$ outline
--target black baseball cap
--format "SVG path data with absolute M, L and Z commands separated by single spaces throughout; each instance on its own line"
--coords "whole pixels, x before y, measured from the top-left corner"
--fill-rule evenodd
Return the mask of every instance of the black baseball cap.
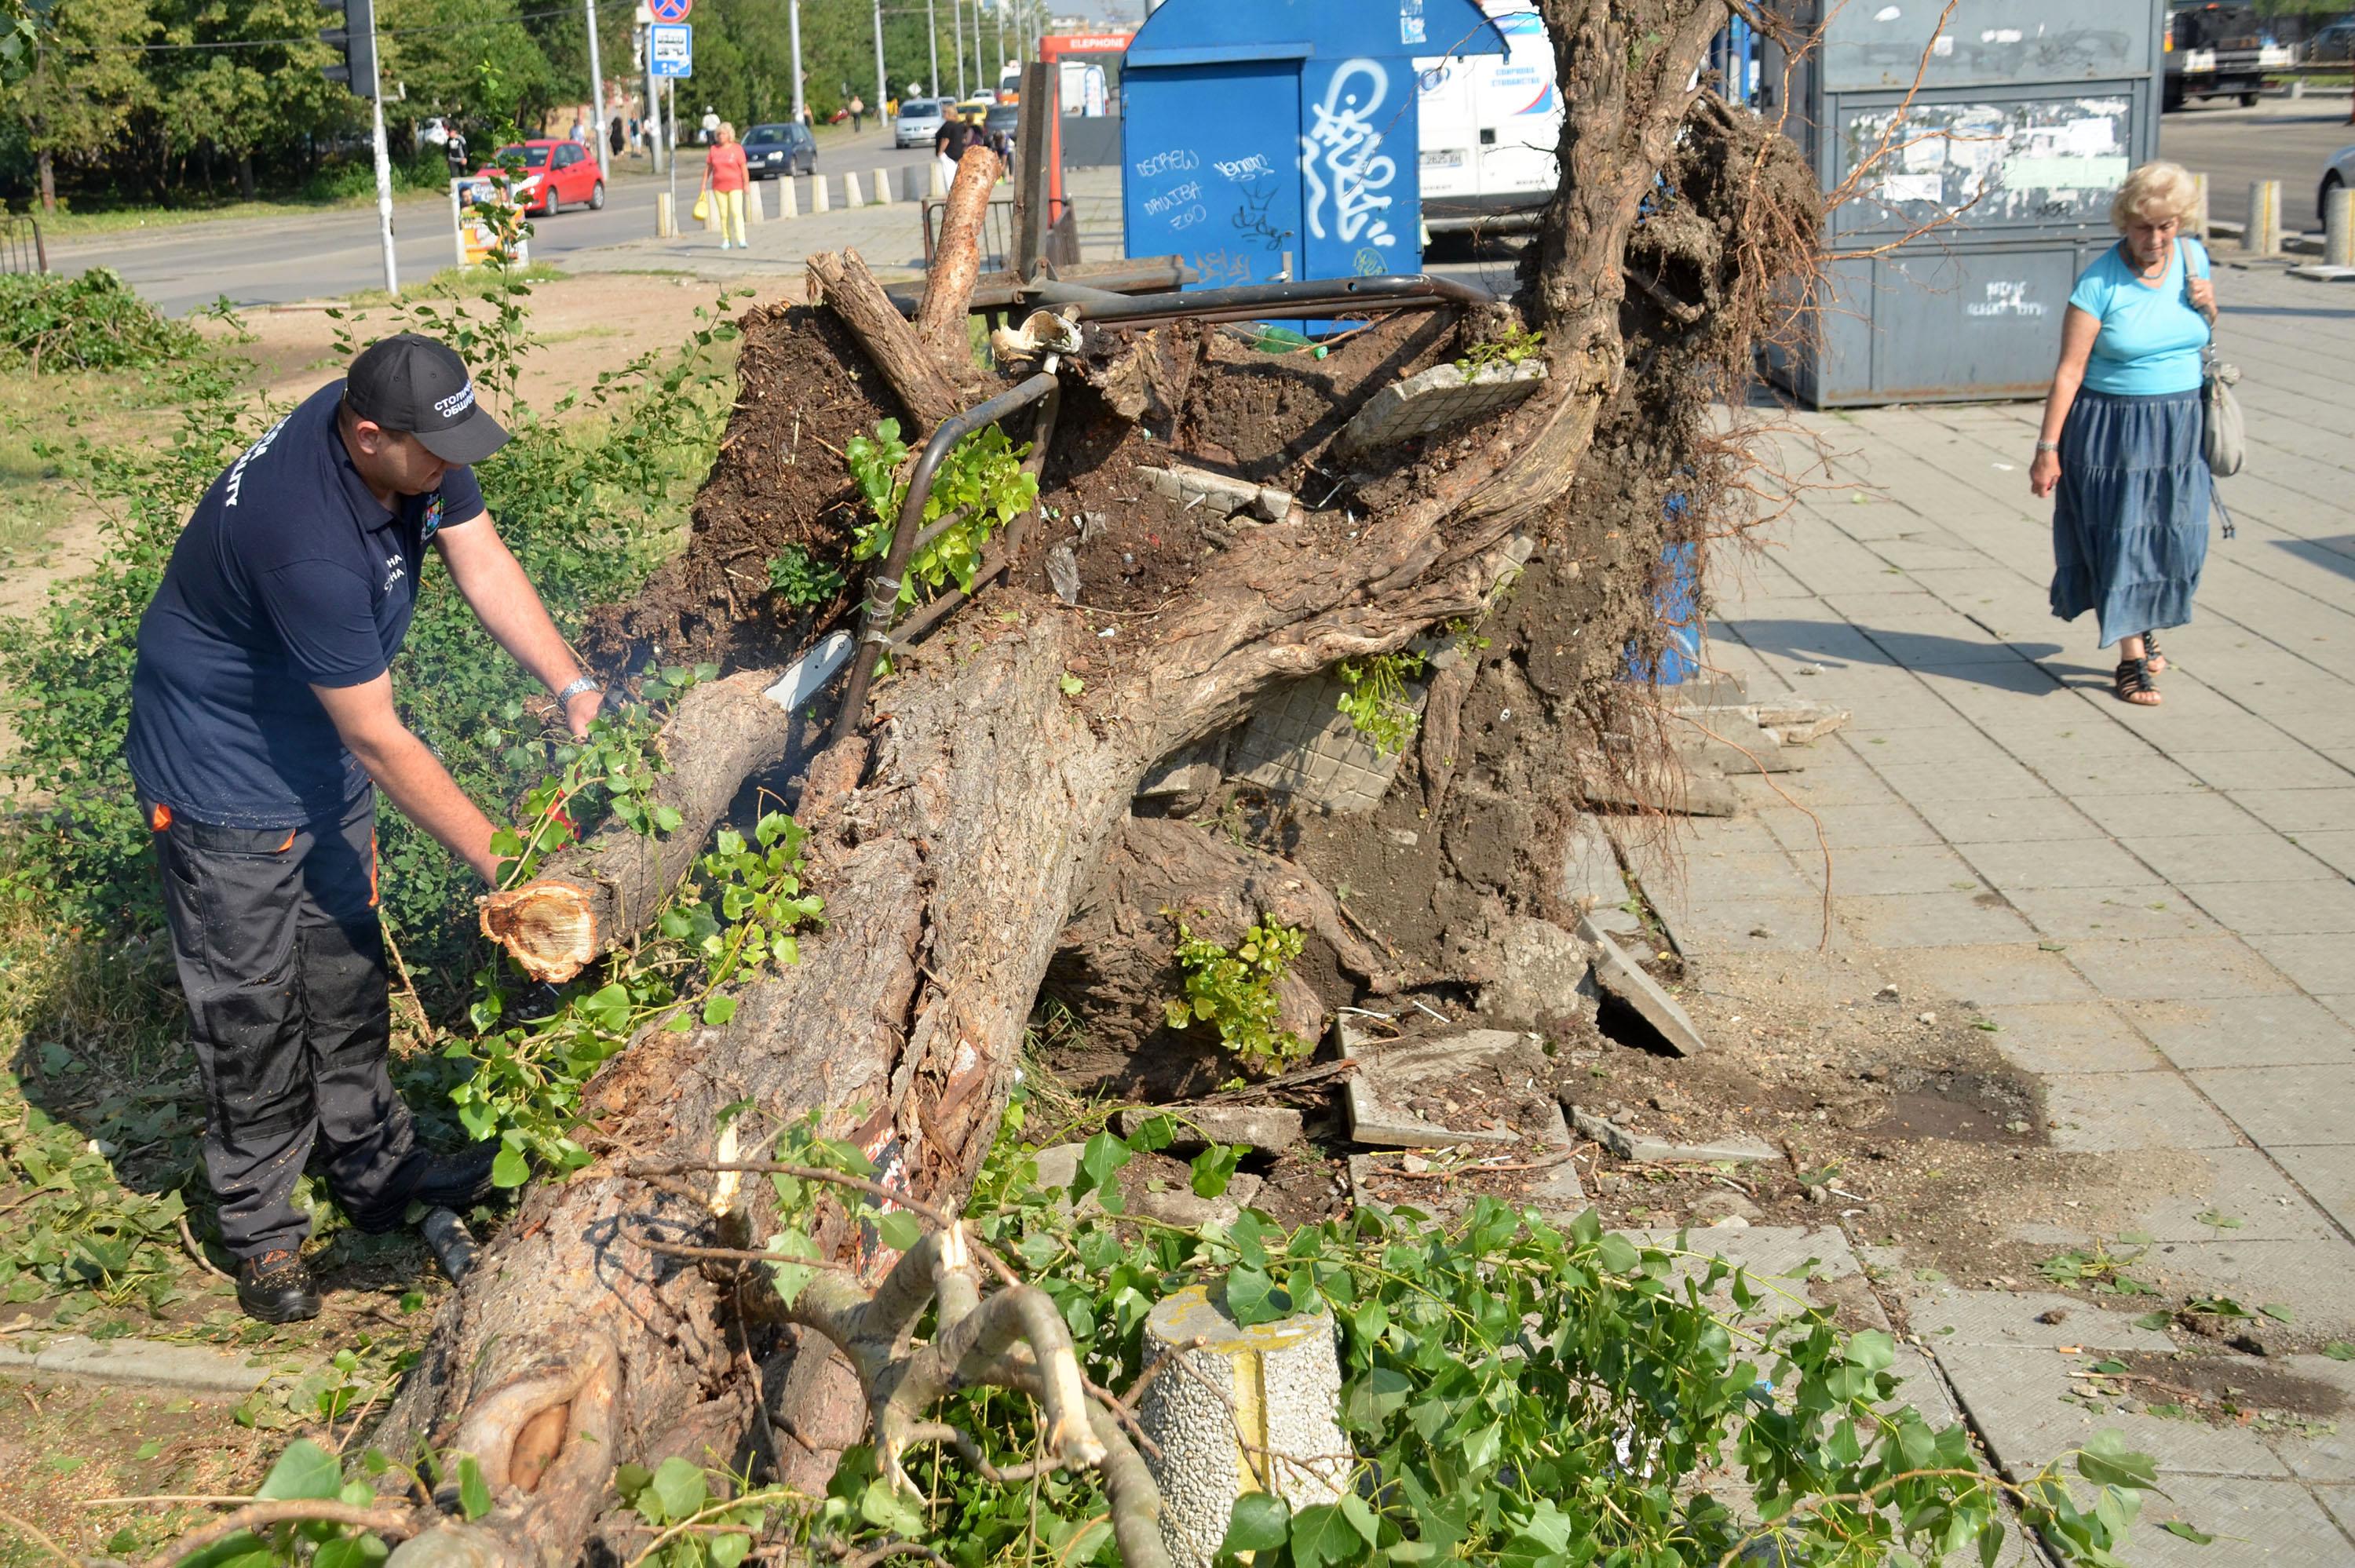
M 391 431 L 413 434 L 431 453 L 453 464 L 471 465 L 488 458 L 508 440 L 508 432 L 479 404 L 471 374 L 457 353 L 439 341 L 414 333 L 401 333 L 379 340 L 356 356 L 347 372 L 344 399 L 354 414 Z

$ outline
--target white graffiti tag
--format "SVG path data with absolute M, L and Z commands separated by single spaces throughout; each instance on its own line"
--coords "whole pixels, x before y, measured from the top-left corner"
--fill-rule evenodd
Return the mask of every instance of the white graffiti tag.
M 1333 202 L 1333 226 L 1342 242 L 1389 247 L 1396 243 L 1383 215 L 1394 199 L 1384 192 L 1396 177 L 1395 161 L 1381 153 L 1382 135 L 1372 122 L 1391 86 L 1386 69 L 1377 59 L 1359 58 L 1343 62 L 1334 75 L 1323 102 L 1315 107 L 1312 129 L 1301 137 L 1301 168 L 1311 190 L 1305 217 L 1311 235 L 1327 238 L 1324 210 L 1328 194 Z

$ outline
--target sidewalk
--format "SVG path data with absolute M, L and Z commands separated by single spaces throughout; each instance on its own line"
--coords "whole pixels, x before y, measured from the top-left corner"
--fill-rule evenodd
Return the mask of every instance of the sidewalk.
M 894 183 L 894 201 L 813 211 L 815 179 L 826 179 L 834 203 L 843 200 L 843 174 L 795 178 L 799 217 L 778 217 L 780 182 L 762 182 L 761 196 L 768 218 L 747 224 L 748 249 L 721 250 L 717 230 L 708 231 L 689 215 L 697 185 L 682 177 L 677 198 L 679 235 L 672 238 L 655 238 L 654 185 L 637 198 L 645 209 L 645 238 L 575 252 L 565 260 L 568 266 L 581 271 L 681 271 L 716 281 L 800 279 L 809 254 L 854 248 L 880 280 L 892 282 L 922 276 L 923 268 L 921 210 L 917 202 L 896 199 L 900 186 Z M 852 170 L 866 195 L 874 172 Z
M 1742 815 L 1696 823 L 1655 902 L 1695 963 L 1829 970 L 1866 995 L 1885 980 L 1984 1016 L 1996 1050 L 2042 1085 L 2051 1144 L 2094 1171 L 2146 1162 L 2190 1174 L 2128 1198 L 2164 1298 L 2019 1294 L 2019 1280 L 1939 1280 L 1885 1255 L 1881 1277 L 1998 1459 L 2018 1474 L 2110 1425 L 2158 1458 L 2172 1503 L 2155 1511 L 2235 1539 L 2203 1550 L 2145 1524 L 2128 1555 L 2136 1563 L 2355 1564 L 2354 1414 L 2282 1428 L 2165 1419 L 2083 1380 L 2105 1353 L 2184 1350 L 2136 1316 L 2207 1292 L 2268 1310 L 2259 1326 L 2315 1346 L 2355 1332 L 2355 290 L 2226 266 L 2218 274 L 2223 356 L 2241 365 L 2252 448 L 2244 474 L 2222 484 L 2240 535 L 2213 541 L 2193 623 L 2168 634 L 2164 706 L 2144 710 L 2115 702 L 2089 618 L 2065 626 L 2049 615 L 2050 509 L 2027 493 L 2039 406 L 1926 406 L 1796 417 L 1830 453 L 1829 488 L 1806 491 L 1761 556 L 1721 553 L 1709 662 L 1742 674 L 1753 694 L 1789 691 L 1851 709 L 1850 726 L 1807 750 L 1804 772 L 1739 781 Z M 2287 1373 L 2340 1403 L 2355 1391 L 2355 1367 L 2318 1354 L 2243 1358 L 2215 1345 L 2243 1382 Z M 2098 1236 L 2068 1196 L 2013 1220 L 2010 1237 L 2060 1250 Z M 1824 856 L 1812 811 L 1830 846 L 1828 949 Z M 1868 1258 L 1873 1219 L 1849 1226 Z

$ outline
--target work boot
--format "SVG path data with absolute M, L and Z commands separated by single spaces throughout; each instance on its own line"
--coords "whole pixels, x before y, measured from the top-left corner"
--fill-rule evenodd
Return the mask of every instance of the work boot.
M 238 1302 L 247 1316 L 265 1323 L 282 1324 L 316 1317 L 322 1305 L 314 1277 L 296 1251 L 279 1247 L 240 1263 L 236 1278 Z
M 456 1155 L 430 1154 L 425 1159 L 421 1174 L 408 1191 L 384 1202 L 364 1205 L 346 1202 L 346 1212 L 356 1228 L 367 1234 L 384 1234 L 401 1229 L 411 1202 L 430 1208 L 447 1207 L 461 1213 L 491 1198 L 498 1191 L 491 1180 L 491 1170 L 501 1147 L 497 1141 L 476 1144 Z

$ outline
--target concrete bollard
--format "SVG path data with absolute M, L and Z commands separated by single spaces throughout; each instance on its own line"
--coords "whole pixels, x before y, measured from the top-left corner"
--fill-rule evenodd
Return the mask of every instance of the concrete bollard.
M 2280 181 L 2254 181 L 2250 187 L 2248 220 L 2243 238 L 2243 250 L 2249 254 L 2270 257 L 2281 250 Z
M 865 205 L 858 175 L 854 172 L 846 172 L 844 178 L 844 205 L 849 208 L 857 208 Z
M 797 184 L 792 175 L 788 175 L 782 177 L 779 182 L 779 217 L 784 219 L 797 217 L 799 214 Z
M 1147 1461 L 1165 1499 L 1160 1531 L 1176 1568 L 1209 1568 L 1224 1536 L 1236 1498 L 1247 1491 L 1271 1491 L 1298 1509 L 1338 1500 L 1356 1463 L 1349 1443 L 1337 1424 L 1340 1383 L 1334 1325 L 1325 1309 L 1240 1328 L 1208 1287 L 1197 1284 L 1163 1299 L 1148 1316 L 1145 1345 L 1152 1354 L 1192 1345 L 1147 1386 L 1139 1412 L 1140 1424 L 1160 1451 Z
M 764 202 L 762 192 L 762 183 L 758 181 L 748 181 L 746 192 L 746 220 L 748 226 L 765 221 Z
M 829 191 L 826 177 L 822 175 L 813 175 L 812 179 L 812 212 L 824 213 L 830 210 Z
M 656 213 L 656 238 L 668 238 L 677 237 L 677 228 L 675 224 L 673 197 L 668 192 L 658 192 L 655 196 Z
M 2304 77 L 2293 77 L 2288 84 L 2287 97 L 2293 101 L 2303 100 L 2307 90 Z
M 872 186 L 875 201 L 879 204 L 890 205 L 893 199 L 890 175 L 888 170 L 879 167 L 872 172 Z
M 2324 264 L 2330 267 L 2355 268 L 2355 192 L 2342 185 L 2333 187 L 2328 194 L 2324 211 Z
M 2210 177 L 2205 172 L 2191 175 L 2195 189 L 2195 204 L 2191 218 L 2192 233 L 2205 244 L 2211 239 Z

